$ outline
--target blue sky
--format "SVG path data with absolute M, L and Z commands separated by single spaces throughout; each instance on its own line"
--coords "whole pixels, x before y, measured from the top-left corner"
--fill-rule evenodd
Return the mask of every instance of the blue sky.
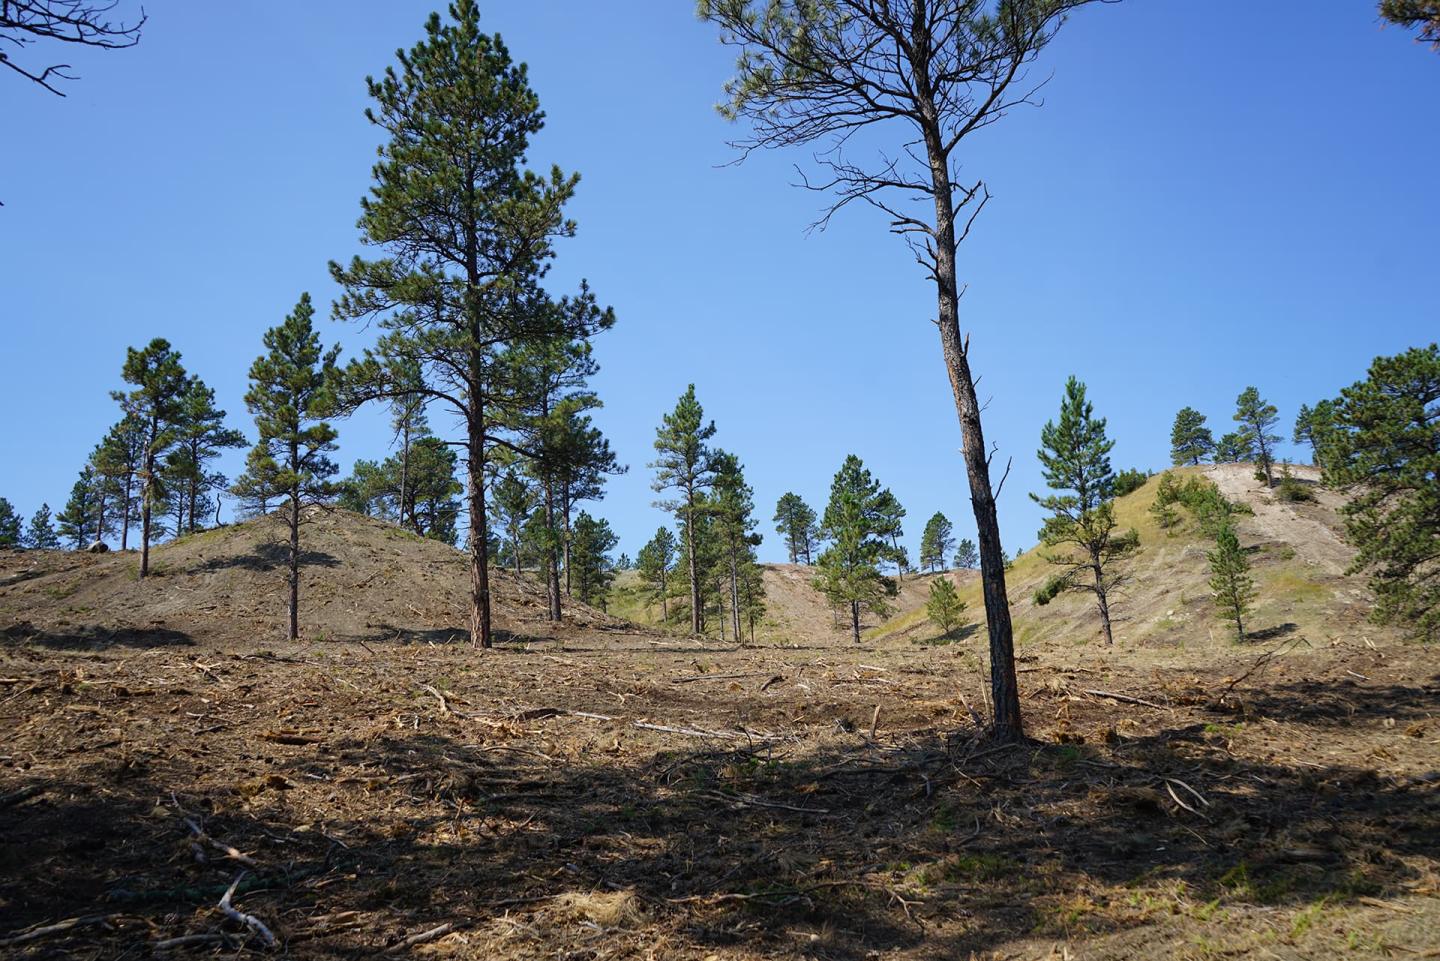
M 1037 76 L 1052 73 L 1043 109 L 1024 109 L 973 140 L 964 167 L 995 195 L 962 251 L 963 317 L 986 408 L 986 433 L 1016 463 L 1000 504 L 1006 546 L 1029 548 L 1041 518 L 1025 494 L 1041 486 L 1034 448 L 1071 372 L 1084 380 L 1115 441 L 1116 466 L 1164 467 L 1172 416 L 1188 403 L 1228 430 L 1235 397 L 1249 383 L 1278 405 L 1287 431 L 1296 409 L 1359 378 L 1370 358 L 1436 339 L 1435 259 L 1440 200 L 1427 175 L 1440 155 L 1440 56 L 1376 20 L 1373 2 L 1168 0 L 1082 9 L 1043 58 Z M 732 128 L 712 110 L 733 61 L 685 0 L 607 3 L 485 2 L 485 20 L 526 63 L 549 120 L 530 160 L 583 173 L 573 212 L 581 233 L 564 244 L 552 278 L 560 292 L 586 277 L 619 321 L 597 344 L 601 425 L 629 470 L 593 510 L 610 519 L 630 555 L 665 521 L 649 485 L 655 424 L 692 380 L 724 446 L 743 458 L 763 520 L 765 560 L 782 559 L 769 517 L 781 492 L 797 490 L 819 510 L 844 455 L 857 452 L 907 508 L 912 557 L 926 517 L 943 509 L 962 535 L 973 532 L 955 417 L 933 325 L 934 292 L 880 218 L 857 208 L 810 235 L 820 199 L 791 185 L 805 152 L 762 155 L 729 167 Z M 433 2 L 256 2 L 237 23 L 232 6 L 152 0 L 141 46 L 103 56 L 63 51 L 82 76 L 61 100 L 16 77 L 0 77 L 7 146 L 0 154 L 0 224 L 0 492 L 27 515 L 45 499 L 58 511 L 87 453 L 113 420 L 125 347 L 165 335 L 218 394 L 235 427 L 254 432 L 240 398 L 261 337 L 307 289 L 323 307 L 335 293 L 325 263 L 359 252 L 355 222 L 377 139 L 364 119 L 364 81 L 417 39 Z M 340 423 L 341 463 L 384 454 L 390 438 L 378 413 Z M 352 326 L 326 321 L 321 332 L 353 355 L 368 339 Z

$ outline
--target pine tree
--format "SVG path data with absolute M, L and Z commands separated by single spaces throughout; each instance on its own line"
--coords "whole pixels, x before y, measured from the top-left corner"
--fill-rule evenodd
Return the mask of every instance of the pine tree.
M 1233 419 L 1241 425 L 1240 433 L 1254 453 L 1268 489 L 1274 486 L 1273 469 L 1275 445 L 1282 439 L 1273 430 L 1278 421 L 1278 409 L 1261 398 L 1256 388 L 1252 386 L 1245 389 L 1237 398 L 1237 409 Z
M 27 549 L 48 550 L 56 550 L 60 548 L 60 539 L 52 524 L 51 510 L 48 503 L 42 503 L 41 507 L 32 516 L 23 538 L 23 544 Z
M 763 577 L 764 568 L 757 562 L 752 554 L 743 565 L 740 570 L 739 603 L 740 616 L 748 628 L 749 641 L 753 644 L 755 640 L 755 626 L 764 616 L 767 610 L 766 601 L 767 595 Z
M 1106 645 L 1113 644 L 1110 608 L 1112 593 L 1125 579 L 1119 564 L 1139 546 L 1134 531 L 1119 535 L 1113 509 L 1114 474 L 1108 456 L 1114 444 L 1106 437 L 1106 419 L 1094 417 L 1093 406 L 1086 398 L 1085 385 L 1072 376 L 1067 382 L 1058 423 L 1051 421 L 1042 429 L 1039 457 L 1048 486 L 1053 490 L 1069 492 L 1041 497 L 1032 493 L 1030 498 L 1050 513 L 1038 535 L 1046 548 L 1067 548 L 1045 556 L 1048 561 L 1063 568 L 1035 593 L 1036 604 L 1046 604 L 1062 591 L 1082 591 L 1094 594 Z
M 1312 450 L 1311 463 L 1317 465 L 1322 464 L 1322 452 L 1328 438 L 1335 427 L 1335 403 L 1332 399 L 1318 401 L 1314 408 L 1302 404 L 1296 419 L 1291 442 L 1298 444 L 1307 444 Z
M 1181 409 L 1175 417 L 1171 438 L 1172 452 L 1172 463 L 1178 466 L 1186 464 L 1198 465 L 1207 456 L 1214 452 L 1216 446 L 1209 428 L 1205 426 L 1207 418 L 1198 411 L 1188 406 Z
M 1233 623 L 1237 633 L 1237 641 L 1245 641 L 1244 622 L 1256 593 L 1253 581 L 1249 574 L 1250 565 L 1233 528 L 1228 522 L 1218 529 L 1216 549 L 1207 554 L 1211 572 L 1210 585 L 1221 617 Z
M 510 385 L 511 401 L 509 424 L 524 444 L 518 451 L 529 455 L 529 469 L 537 482 L 541 511 L 532 545 L 539 553 L 547 590 L 549 620 L 559 622 L 563 613 L 563 597 L 570 593 L 571 565 L 569 554 L 572 531 L 571 516 L 576 501 L 601 498 L 605 475 L 623 473 L 604 438 L 585 413 L 602 405 L 587 383 L 597 370 L 588 336 L 575 335 L 593 323 L 593 332 L 607 328 L 614 320 L 609 311 L 600 311 L 582 284 L 582 296 L 544 304 L 540 312 L 556 318 L 551 336 L 537 337 L 505 353 L 501 381 Z
M 908 551 L 900 544 L 900 538 L 904 536 L 903 529 L 903 519 L 906 515 L 906 511 L 895 496 L 887 489 L 879 507 L 882 536 L 890 541 L 890 551 L 887 559 L 897 566 L 897 580 L 903 580 L 903 575 L 909 567 Z
M 81 471 L 73 487 L 67 505 L 56 518 L 59 536 L 69 540 L 74 550 L 81 550 L 100 537 L 100 479 L 88 463 Z
M 344 399 L 346 409 L 367 401 L 419 395 L 452 409 L 463 425 L 471 587 L 471 635 L 482 648 L 492 646 L 485 478 L 490 450 L 513 442 L 535 414 L 530 379 L 518 380 L 511 353 L 533 343 L 584 340 L 613 323 L 613 314 L 599 309 L 583 283 L 578 296 L 556 303 L 540 286 L 558 238 L 573 236 L 576 225 L 563 214 L 579 180 L 554 168 L 545 177 L 524 169 L 530 139 L 542 129 L 544 117 L 524 66 L 515 64 L 500 37 L 482 33 L 476 0 L 455 0 L 446 19 L 432 13 L 425 26 L 426 37 L 368 85 L 373 104 L 366 117 L 386 135 L 360 221 L 363 242 L 385 248 L 384 259 L 330 265 L 333 277 L 346 291 L 335 306 L 336 317 L 376 321 L 383 332 L 374 351 L 346 370 Z M 423 387 L 395 374 L 391 361 L 418 365 Z
M 955 567 L 962 569 L 974 569 L 978 563 L 978 554 L 974 542 L 967 538 L 962 538 L 958 546 L 953 562 Z
M 434 436 L 422 436 L 412 440 L 408 460 L 402 465 L 399 452 L 384 463 L 393 476 L 407 474 L 403 506 L 409 529 L 425 538 L 455 546 L 458 536 L 458 524 L 461 507 L 459 498 L 465 488 L 456 478 L 458 458 L 453 446 Z
M 835 197 L 821 224 L 841 208 L 860 200 L 885 212 L 889 229 L 908 240 L 937 297 L 935 324 L 962 437 L 961 448 L 980 545 L 982 586 L 989 636 L 994 736 L 1017 741 L 1023 732 L 995 493 L 968 337 L 960 327 L 959 247 L 990 195 L 983 182 L 962 185 L 958 179 L 968 138 L 999 120 L 1011 108 L 1030 99 L 1026 69 L 1052 40 L 1068 13 L 1086 0 L 1006 0 L 1002 3 L 877 3 L 866 0 L 700 0 L 699 16 L 717 25 L 722 42 L 738 49 L 736 76 L 726 84 L 725 116 L 749 120 L 752 135 L 740 145 L 743 149 L 818 145 L 813 157 L 826 168 L 818 183 Z M 872 164 L 846 151 L 862 128 L 867 146 L 882 145 Z
M 133 507 L 135 482 L 145 461 L 145 426 L 139 418 L 127 415 L 109 431 L 92 456 L 97 472 L 106 478 L 111 495 L 120 500 L 121 514 L 119 529 L 122 550 L 128 549 L 128 534 L 135 522 Z
M 191 377 L 177 401 L 173 436 L 174 448 L 167 460 L 166 473 L 178 509 L 176 531 L 185 530 L 192 533 L 200 529 L 199 517 L 207 513 L 209 491 L 222 490 L 228 483 L 224 475 L 209 469 L 208 465 L 226 449 L 245 447 L 246 441 L 242 432 L 224 427 L 226 412 L 215 405 L 215 392 L 196 377 Z
M 714 483 L 714 454 L 707 443 L 716 430 L 714 422 L 705 423 L 703 409 L 696 397 L 692 383 L 679 399 L 673 413 L 664 415 L 654 443 L 658 458 L 649 466 L 657 471 L 651 487 L 656 491 L 675 490 L 678 496 L 672 500 L 658 502 L 657 506 L 674 513 L 681 527 L 690 595 L 692 633 L 700 634 L 703 628 L 703 586 L 701 576 L 702 560 L 697 549 L 698 510 L 706 492 Z
M 817 516 L 799 495 L 788 491 L 778 500 L 774 519 L 777 533 L 783 538 L 791 564 L 798 563 L 802 556 L 806 565 L 812 564 L 812 553 L 818 532 Z
M 133 418 L 143 429 L 141 461 L 135 472 L 140 482 L 142 552 L 139 575 L 142 579 L 149 574 L 149 556 L 156 510 L 167 498 L 160 466 L 164 455 L 175 441 L 175 427 L 179 417 L 180 397 L 189 383 L 179 355 L 164 338 L 155 338 L 143 350 L 129 349 L 121 376 L 136 388 L 128 393 L 116 392 L 112 394 L 129 418 Z
M 323 420 L 333 407 L 332 391 L 338 346 L 324 352 L 313 328 L 313 308 L 309 294 L 304 292 L 291 315 L 263 335 L 266 351 L 250 367 L 251 386 L 245 397 L 247 408 L 255 417 L 259 438 L 247 457 L 246 471 L 236 483 L 237 496 L 263 500 L 280 499 L 288 535 L 287 554 L 289 599 L 288 636 L 291 641 L 299 637 L 300 534 L 308 508 L 334 498 L 335 485 L 329 481 L 338 468 L 327 455 L 336 449 L 334 428 Z
M 638 567 L 642 582 L 648 588 L 650 599 L 659 601 L 662 614 L 662 623 L 669 623 L 668 605 L 669 587 L 669 577 L 674 563 L 676 543 L 674 536 L 668 528 L 660 527 L 656 534 L 638 553 Z
M 1348 539 L 1358 550 L 1351 572 L 1367 571 L 1378 602 L 1374 616 L 1378 621 L 1402 623 L 1420 638 L 1440 639 L 1440 346 L 1432 345 L 1373 360 L 1366 379 L 1344 389 L 1334 408 L 1334 425 L 1321 448 L 1326 483 L 1349 490 L 1352 496 L 1343 509 Z
M 820 556 L 815 586 L 833 603 L 848 608 L 852 638 L 857 644 L 860 640 L 860 616 L 863 609 L 883 616 L 890 610 L 884 599 L 897 595 L 896 583 L 881 573 L 879 564 L 891 556 L 891 547 L 886 538 L 885 520 L 882 513 L 888 494 L 872 476 L 858 456 L 848 456 L 832 483 L 829 501 L 822 519 L 822 534 L 831 544 Z
M 967 605 L 960 598 L 954 585 L 948 577 L 941 577 L 931 582 L 926 607 L 926 615 L 929 620 L 941 629 L 943 636 L 948 636 L 961 624 Z
M 943 569 L 951 549 L 954 545 L 953 528 L 950 522 L 942 512 L 936 512 L 928 521 L 922 535 L 920 550 L 920 567 L 934 573 Z M 972 553 L 975 547 L 971 544 Z
M 745 482 L 742 466 L 734 455 L 718 450 L 714 457 L 715 479 L 710 507 L 715 519 L 715 532 L 720 544 L 722 563 L 728 578 L 732 635 L 737 641 L 742 637 L 742 585 L 747 569 L 755 564 L 755 549 L 761 542 L 761 535 L 754 532 L 757 522 L 753 515 L 753 491 Z M 763 600 L 763 582 L 756 587 Z
M 574 591 L 582 602 L 605 609 L 609 587 L 615 575 L 614 564 L 609 555 L 619 541 L 606 520 L 593 517 L 583 510 L 577 516 L 574 526 L 574 541 L 571 554 L 574 567 Z
M 424 380 L 420 365 L 411 357 L 387 358 L 383 361 L 389 368 L 387 379 L 394 385 L 395 393 L 388 399 L 394 440 L 398 447 L 397 455 L 399 471 L 397 496 L 398 524 L 402 527 L 413 526 L 413 502 L 411 479 L 411 454 L 414 443 L 430 434 L 426 409 L 427 399 L 423 392 Z
M 537 506 L 537 497 L 534 487 L 528 482 L 518 466 L 513 465 L 501 471 L 497 480 L 492 486 L 488 506 L 493 528 L 501 537 L 517 578 L 522 575 L 522 568 L 526 553 L 525 535 L 527 522 Z
M 1238 463 L 1250 461 L 1255 458 L 1256 454 L 1253 441 L 1248 434 L 1242 431 L 1224 434 L 1215 446 L 1213 457 L 1215 463 Z
M 20 516 L 15 510 L 12 504 L 6 498 L 0 497 L 0 549 L 15 549 L 23 546 L 23 541 Z

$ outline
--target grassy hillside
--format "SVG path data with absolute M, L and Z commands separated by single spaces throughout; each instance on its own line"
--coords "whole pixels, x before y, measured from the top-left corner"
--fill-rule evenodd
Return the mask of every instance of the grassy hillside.
M 1365 620 L 1372 602 L 1361 578 L 1344 573 L 1354 553 L 1343 541 L 1337 510 L 1344 498 L 1318 486 L 1318 471 L 1294 467 L 1295 476 L 1315 495 L 1313 502 L 1285 503 L 1254 480 L 1250 465 L 1207 465 L 1173 470 L 1180 477 L 1196 474 L 1215 482 L 1228 499 L 1248 505 L 1255 513 L 1238 519 L 1237 528 L 1242 545 L 1248 550 L 1259 595 L 1247 626 L 1257 640 L 1299 633 L 1315 643 L 1377 630 Z M 1128 565 L 1131 580 L 1112 601 L 1117 647 L 1183 647 L 1189 644 L 1223 644 L 1232 641 L 1226 625 L 1217 621 L 1210 592 L 1207 552 L 1214 546 L 1187 512 L 1177 507 L 1182 523 L 1168 531 L 1160 529 L 1149 510 L 1162 474 L 1154 476 L 1140 489 L 1117 500 L 1117 516 L 1122 527 L 1139 531 L 1141 548 Z M 1036 548 L 1017 559 L 1007 578 L 1018 645 L 1042 639 L 1053 644 L 1081 646 L 1100 643 L 1099 624 L 1091 594 L 1067 593 L 1044 607 L 1034 604 L 1033 594 L 1055 570 Z M 891 620 L 869 633 L 870 640 L 934 641 L 938 633 L 918 610 Z M 978 628 L 983 625 L 983 609 L 978 582 L 970 578 L 960 589 Z
M 159 626 L 184 634 L 215 629 L 256 638 L 280 633 L 286 614 L 287 596 L 282 524 L 274 517 L 263 517 L 183 537 L 151 548 L 151 576 L 138 582 L 139 553 L 0 552 L 0 631 L 19 621 L 61 627 L 99 616 L 143 631 Z M 436 639 L 468 638 L 469 573 L 466 555 L 446 544 L 422 538 L 395 525 L 339 509 L 313 511 L 301 535 L 305 554 L 301 593 L 301 629 L 307 638 Z M 544 589 L 530 578 L 491 568 L 492 612 L 499 630 L 521 635 L 544 629 Z M 577 602 L 568 605 L 568 621 L 574 626 L 612 626 L 614 620 Z

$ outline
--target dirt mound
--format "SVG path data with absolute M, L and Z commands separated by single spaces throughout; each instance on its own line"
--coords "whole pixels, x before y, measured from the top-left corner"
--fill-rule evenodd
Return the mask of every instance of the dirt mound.
M 151 548 L 151 576 L 138 580 L 139 557 L 134 551 L 94 555 L 56 552 L 0 552 L 0 630 L 19 635 L 47 632 L 76 639 L 100 620 L 109 642 L 144 639 L 146 644 L 183 643 L 194 634 L 262 639 L 283 634 L 287 604 L 284 527 L 273 515 L 188 536 Z M 335 638 L 435 640 L 467 639 L 469 574 L 465 555 L 447 545 L 416 536 L 389 523 L 342 510 L 314 510 L 302 534 L 304 549 L 301 594 L 301 631 L 311 641 Z M 519 636 L 546 631 L 544 589 L 530 578 L 492 569 L 493 614 L 499 630 Z M 615 627 L 619 621 L 577 603 L 570 603 L 566 616 L 572 627 Z

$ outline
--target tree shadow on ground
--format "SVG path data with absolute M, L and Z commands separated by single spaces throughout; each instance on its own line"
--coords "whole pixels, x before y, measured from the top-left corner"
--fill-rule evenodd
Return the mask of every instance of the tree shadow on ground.
M 209 558 L 187 568 L 187 573 L 210 573 L 227 569 L 237 569 L 265 572 L 288 567 L 288 546 L 279 542 L 266 542 L 257 545 L 248 553 L 233 554 Z M 319 567 L 334 568 L 339 566 L 339 560 L 326 552 L 311 550 L 303 550 L 299 560 L 302 570 L 307 567 Z
M 60 650 L 95 650 L 113 647 L 149 648 L 194 646 L 196 642 L 189 633 L 163 627 L 136 628 L 128 627 L 111 628 L 89 625 L 63 629 L 38 627 L 27 621 L 21 621 L 0 630 L 0 639 L 18 644 L 35 645 Z
M 1275 640 L 1295 633 L 1299 628 L 1295 622 L 1287 622 L 1281 624 L 1255 631 L 1246 632 L 1245 637 L 1246 642 Z
M 1435 675 L 1423 687 L 1396 684 L 1376 685 L 1349 678 L 1332 681 L 1301 680 L 1242 692 L 1227 698 L 1224 703 L 1232 713 L 1321 727 L 1349 726 L 1361 722 L 1409 722 L 1440 716 L 1440 675 Z
M 1122 930 L 1151 920 L 1115 896 L 1121 890 L 1170 899 L 1159 915 L 1208 901 L 1284 907 L 1397 894 L 1440 861 L 1440 804 L 1433 784 L 1399 782 L 1354 763 L 1319 765 L 1240 757 L 1198 722 L 1102 744 L 1024 744 L 1000 748 L 934 731 L 907 733 L 882 744 L 860 735 L 814 744 L 775 739 L 746 743 L 675 737 L 664 747 L 626 722 L 557 716 L 529 725 L 477 721 L 428 702 L 368 734 L 342 726 L 313 743 L 271 743 L 242 731 L 209 747 L 201 735 L 118 755 L 87 751 L 67 778 L 8 810 L 0 853 L 0 910 L 8 930 L 65 917 L 113 914 L 112 928 L 77 931 L 73 938 L 100 958 L 132 954 L 153 937 L 238 930 L 211 910 L 237 863 L 185 823 L 254 861 L 240 906 L 271 923 L 291 949 L 313 959 L 371 956 L 409 935 L 449 921 L 469 933 L 475 957 L 486 957 L 487 938 L 510 938 L 537 956 L 558 956 L 624 941 L 653 944 L 660 931 L 677 953 L 724 949 L 851 961 L 902 947 L 936 957 L 965 957 L 1022 937 Z M 572 899 L 621 896 L 635 899 L 635 912 L 597 921 Z M 6 772 L 0 794 L 37 782 L 22 773 Z

